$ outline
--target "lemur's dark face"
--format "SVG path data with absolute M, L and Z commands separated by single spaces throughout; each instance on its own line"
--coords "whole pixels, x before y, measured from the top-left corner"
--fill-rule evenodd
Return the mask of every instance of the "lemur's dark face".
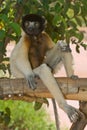
M 40 23 L 37 21 L 25 21 L 24 25 L 26 30 L 26 33 L 30 35 L 38 35 L 38 34 L 40 30 Z
M 31 14 L 24 16 L 22 19 L 22 28 L 27 35 L 37 36 L 38 35 L 44 30 L 46 23 L 46 22 L 45 18 L 39 15 L 35 14 Z

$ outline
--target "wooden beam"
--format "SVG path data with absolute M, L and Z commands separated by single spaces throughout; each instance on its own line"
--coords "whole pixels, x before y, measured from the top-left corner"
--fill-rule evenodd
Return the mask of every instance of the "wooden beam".
M 41 98 L 39 97 L 46 98 L 53 98 L 51 94 L 46 87 L 39 78 L 38 80 L 37 78 L 37 89 L 34 91 L 30 89 L 27 85 L 26 81 L 23 79 L 15 79 L 1 78 L 0 81 L 0 98 L 3 99 L 9 99 L 9 98 L 17 100 L 21 100 L 22 99 L 18 97 L 22 97 L 23 100 L 27 100 L 28 101 L 30 97 L 31 100 L 35 100 L 37 98 Z M 69 78 L 63 77 L 59 77 L 61 78 L 56 78 L 57 81 L 60 88 L 63 93 L 65 98 L 71 100 L 80 100 L 87 101 L 87 78 L 81 78 L 74 80 Z

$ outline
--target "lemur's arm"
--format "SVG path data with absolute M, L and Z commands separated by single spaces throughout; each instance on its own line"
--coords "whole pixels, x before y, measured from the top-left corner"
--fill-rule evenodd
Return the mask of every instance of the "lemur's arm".
M 12 53 L 11 58 L 12 63 L 10 64 L 15 64 L 16 68 L 22 73 L 27 80 L 29 85 L 29 87 L 30 85 L 32 89 L 35 89 L 36 88 L 36 84 L 34 78 L 35 78 L 35 74 L 34 74 L 32 69 L 31 66 L 31 65 L 28 58 L 29 47 L 30 43 L 29 44 L 30 41 L 29 40 L 25 35 L 24 33 L 22 36 L 22 37 L 19 42 L 14 49 Z

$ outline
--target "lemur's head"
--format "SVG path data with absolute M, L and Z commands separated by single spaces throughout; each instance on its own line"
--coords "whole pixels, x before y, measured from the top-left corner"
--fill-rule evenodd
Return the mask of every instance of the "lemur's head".
M 22 19 L 22 28 L 27 35 L 38 35 L 39 34 L 45 29 L 46 21 L 44 17 L 36 14 L 28 14 L 30 15 L 25 15 Z

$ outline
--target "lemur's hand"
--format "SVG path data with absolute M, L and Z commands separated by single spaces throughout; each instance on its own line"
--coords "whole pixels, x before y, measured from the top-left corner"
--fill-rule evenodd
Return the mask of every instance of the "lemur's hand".
M 29 74 L 26 78 L 29 86 L 32 90 L 35 90 L 37 86 L 37 84 L 35 80 L 35 78 L 38 76 L 36 75 L 32 72 L 33 73 Z
M 77 75 L 73 75 L 69 78 L 74 79 L 75 79 L 75 80 L 79 78 Z

